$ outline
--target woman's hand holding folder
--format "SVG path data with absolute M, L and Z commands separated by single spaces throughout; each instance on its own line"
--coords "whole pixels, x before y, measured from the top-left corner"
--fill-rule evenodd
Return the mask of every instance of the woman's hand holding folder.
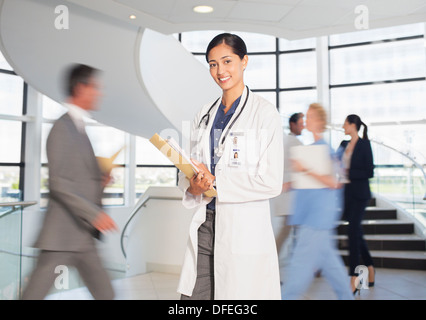
M 195 165 L 199 172 L 193 176 L 190 180 L 190 187 L 186 190 L 194 195 L 199 195 L 213 188 L 213 183 L 215 179 L 215 176 L 213 176 L 205 165 L 191 158 L 192 163 Z

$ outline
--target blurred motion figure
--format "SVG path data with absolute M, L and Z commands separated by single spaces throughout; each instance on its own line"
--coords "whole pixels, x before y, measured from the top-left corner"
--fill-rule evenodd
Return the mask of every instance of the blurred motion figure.
M 85 130 L 84 117 L 90 117 L 88 111 L 96 109 L 100 94 L 99 83 L 97 78 L 98 70 L 89 66 L 77 64 L 71 67 L 68 71 L 66 81 L 68 100 L 64 105 L 70 110 L 56 121 L 49 135 L 46 146 L 48 160 L 50 197 L 48 207 L 40 234 L 34 246 L 41 249 L 36 267 L 23 293 L 23 299 L 43 299 L 51 288 L 58 274 L 55 269 L 59 266 L 67 265 L 74 266 L 79 272 L 87 287 L 95 299 L 113 299 L 114 293 L 109 277 L 103 267 L 99 256 L 97 252 L 95 240 L 100 238 L 100 233 L 117 229 L 115 222 L 103 211 L 101 201 L 104 188 L 108 180 L 109 173 L 102 173 L 100 169 L 91 144 Z

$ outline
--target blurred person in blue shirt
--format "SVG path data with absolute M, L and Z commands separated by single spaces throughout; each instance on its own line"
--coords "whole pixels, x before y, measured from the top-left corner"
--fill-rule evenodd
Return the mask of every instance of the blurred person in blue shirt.
M 342 259 L 339 255 L 333 238 L 336 226 L 340 216 L 339 208 L 341 204 L 341 185 L 334 174 L 324 175 L 308 169 L 299 161 L 293 160 L 293 169 L 297 172 L 302 172 L 324 185 L 324 188 L 308 189 L 295 189 L 294 199 L 292 209 L 293 215 L 290 216 L 289 224 L 297 226 L 297 236 L 296 243 L 283 290 L 283 299 L 287 300 L 300 298 L 309 287 L 317 270 L 321 270 L 322 274 L 331 285 L 338 299 L 352 300 L 353 298 Z M 334 152 L 323 139 L 323 134 L 327 121 L 327 114 L 320 104 L 314 103 L 309 106 L 306 116 L 306 129 L 313 133 L 315 141 L 312 145 L 325 145 L 329 148 L 331 161 L 335 162 Z

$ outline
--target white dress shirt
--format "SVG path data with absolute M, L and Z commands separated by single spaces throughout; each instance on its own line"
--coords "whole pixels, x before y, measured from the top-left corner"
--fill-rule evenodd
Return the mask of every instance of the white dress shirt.
M 82 133 L 85 133 L 85 118 L 91 119 L 92 118 L 90 114 L 90 113 L 85 110 L 74 104 L 68 103 L 64 103 L 63 105 L 68 109 L 68 113 L 79 131 Z

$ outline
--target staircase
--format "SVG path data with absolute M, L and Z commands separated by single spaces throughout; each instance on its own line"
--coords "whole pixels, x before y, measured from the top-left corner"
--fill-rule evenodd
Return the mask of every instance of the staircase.
M 397 219 L 397 209 L 386 209 L 377 207 L 375 199 L 372 200 L 366 210 L 362 224 L 365 239 L 370 250 L 375 267 L 382 268 L 391 268 L 417 270 L 426 270 L 426 240 L 422 238 L 414 233 L 414 223 L 408 221 Z M 338 248 L 343 259 L 346 265 L 348 261 L 347 222 L 341 222 L 337 230 Z

